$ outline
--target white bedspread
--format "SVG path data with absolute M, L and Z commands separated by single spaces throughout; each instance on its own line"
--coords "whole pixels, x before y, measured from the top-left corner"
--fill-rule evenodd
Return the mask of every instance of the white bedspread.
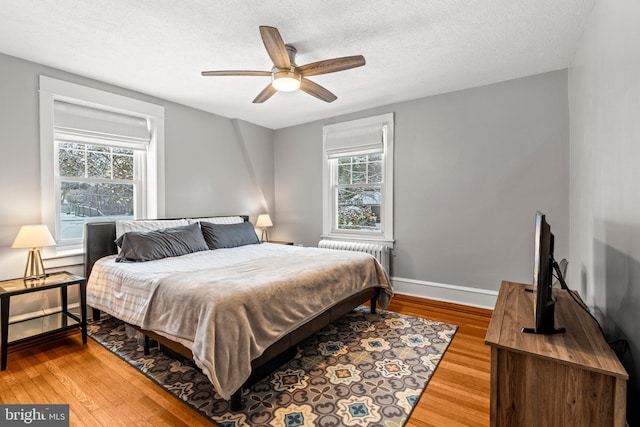
M 103 258 L 95 264 L 87 286 L 87 303 L 120 319 L 168 337 L 191 349 L 196 363 L 207 375 L 221 396 L 226 399 L 245 382 L 251 371 L 251 361 L 259 357 L 269 345 L 332 305 L 363 289 L 380 285 L 386 290 L 380 293 L 379 304 L 385 308 L 392 295 L 390 280 L 374 258 L 363 253 L 270 244 L 262 244 L 210 251 L 143 263 L 115 263 L 115 256 Z

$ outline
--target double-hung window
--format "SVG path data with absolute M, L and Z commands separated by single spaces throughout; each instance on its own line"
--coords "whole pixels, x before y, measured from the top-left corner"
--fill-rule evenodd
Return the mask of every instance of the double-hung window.
M 41 77 L 41 140 L 43 220 L 54 233 L 58 247 L 69 248 L 80 247 L 85 222 L 104 221 L 145 217 L 154 217 L 158 214 L 157 195 L 157 147 L 163 133 L 163 107 L 77 85 L 52 79 Z
M 323 219 L 323 237 L 377 241 L 392 246 L 393 240 L 393 113 L 323 127 L 324 176 Z

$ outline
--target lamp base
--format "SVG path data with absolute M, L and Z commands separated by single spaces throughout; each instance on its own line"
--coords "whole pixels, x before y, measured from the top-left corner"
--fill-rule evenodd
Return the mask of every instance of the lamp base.
M 268 236 L 267 229 L 263 227 L 262 229 L 261 240 L 263 242 L 268 242 Z
M 24 276 L 24 280 L 35 280 L 40 279 L 45 277 L 46 275 L 43 263 L 39 249 L 33 247 L 28 254 L 27 262 L 25 267 Z

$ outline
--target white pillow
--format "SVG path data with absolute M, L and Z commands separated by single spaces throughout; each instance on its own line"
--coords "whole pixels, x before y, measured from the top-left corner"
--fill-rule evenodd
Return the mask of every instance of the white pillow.
M 234 224 L 243 223 L 244 219 L 239 216 L 223 216 L 219 217 L 195 218 L 186 219 L 189 223 L 206 222 L 216 224 Z
M 116 240 L 125 233 L 132 231 L 149 231 L 172 227 L 188 225 L 190 224 L 186 219 L 166 220 L 158 219 L 160 220 L 140 220 L 116 221 Z

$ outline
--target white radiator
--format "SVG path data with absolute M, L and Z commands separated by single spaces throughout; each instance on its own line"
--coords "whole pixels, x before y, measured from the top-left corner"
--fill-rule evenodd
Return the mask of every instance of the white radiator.
M 387 273 L 389 273 L 389 248 L 383 244 L 367 243 L 351 241 L 335 240 L 321 240 L 318 245 L 319 248 L 323 248 L 339 250 L 363 252 L 367 253 L 375 257 Z

